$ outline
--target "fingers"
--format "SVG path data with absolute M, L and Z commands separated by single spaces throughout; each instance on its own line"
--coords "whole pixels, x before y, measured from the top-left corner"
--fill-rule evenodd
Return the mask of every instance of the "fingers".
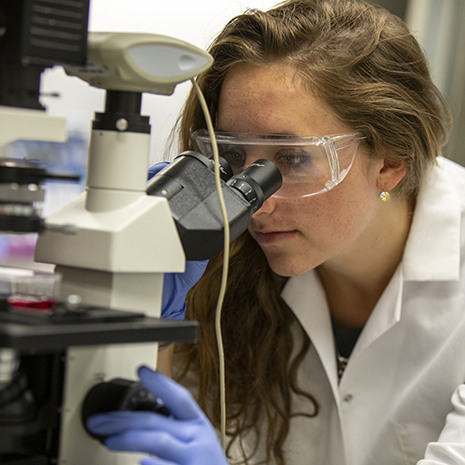
M 140 459 L 140 464 L 143 465 L 180 465 L 173 462 L 153 457 L 149 457 L 141 460 Z
M 157 456 L 157 458 L 169 463 L 181 464 L 187 461 L 185 444 L 169 434 L 162 432 L 156 433 L 139 430 L 131 430 L 119 435 L 115 435 L 110 437 L 105 440 L 105 444 L 109 450 L 120 451 L 145 453 Z
M 189 391 L 174 381 L 144 366 L 139 368 L 138 372 L 142 385 L 151 392 L 158 398 L 160 398 L 176 419 L 183 420 L 187 420 L 204 419 L 204 414 L 193 398 Z
M 144 366 L 138 369 L 141 384 L 163 402 L 173 415 L 169 417 L 151 412 L 117 411 L 92 416 L 87 423 L 89 430 L 96 434 L 106 437 L 105 444 L 110 450 L 145 453 L 158 456 L 151 459 L 145 465 L 179 465 L 192 463 L 192 457 L 201 454 L 206 454 L 210 457 L 211 453 L 216 451 L 218 458 L 215 463 L 222 463 L 223 455 L 213 428 L 200 408 L 187 390 L 176 382 Z M 205 449 L 201 444 L 209 446 Z
M 92 433 L 102 436 L 112 436 L 122 434 L 132 430 L 145 431 L 150 431 L 154 433 L 164 432 L 182 441 L 186 441 L 191 438 L 195 425 L 190 422 L 181 423 L 177 422 L 170 418 L 150 412 L 110 412 L 99 415 L 95 415 L 89 418 L 87 422 L 87 426 Z
M 166 416 L 148 412 L 113 411 L 105 414 L 95 415 L 89 418 L 87 422 L 87 427 L 95 434 L 106 436 L 116 435 L 121 434 L 129 430 L 141 430 L 157 432 L 164 431 L 170 434 L 177 436 L 182 433 L 182 428 L 171 419 Z

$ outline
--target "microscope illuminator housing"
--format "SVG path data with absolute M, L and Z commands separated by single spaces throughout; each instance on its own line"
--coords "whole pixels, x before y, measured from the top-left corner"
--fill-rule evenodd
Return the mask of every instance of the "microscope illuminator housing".
M 208 69 L 213 61 L 212 57 L 206 52 L 186 42 L 167 36 L 152 34 L 126 33 L 89 32 L 88 43 L 88 64 L 83 67 L 68 66 L 64 69 L 69 74 L 78 77 L 95 87 L 113 90 L 135 92 L 145 92 L 164 95 L 172 95 L 177 84 L 185 81 Z

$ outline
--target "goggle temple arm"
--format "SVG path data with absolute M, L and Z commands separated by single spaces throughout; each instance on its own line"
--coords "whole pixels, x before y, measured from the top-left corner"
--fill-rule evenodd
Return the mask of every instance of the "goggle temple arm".
M 331 180 L 326 185 L 327 189 L 330 190 L 339 183 L 340 171 L 339 157 L 338 156 L 336 147 L 333 138 L 329 137 L 324 137 L 322 144 L 327 156 L 330 167 L 331 175 Z

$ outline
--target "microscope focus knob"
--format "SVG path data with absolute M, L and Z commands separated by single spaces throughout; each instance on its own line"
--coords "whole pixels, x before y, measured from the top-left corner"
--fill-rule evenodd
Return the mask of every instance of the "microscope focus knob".
M 91 416 L 112 411 L 148 411 L 158 413 L 166 416 L 170 416 L 170 411 L 163 405 L 159 403 L 153 394 L 148 391 L 139 383 L 135 381 L 120 378 L 116 378 L 106 382 L 97 384 L 91 388 L 84 399 L 81 412 L 83 425 L 88 434 L 94 438 L 102 441 L 104 437 L 92 433 L 86 428 L 87 421 Z

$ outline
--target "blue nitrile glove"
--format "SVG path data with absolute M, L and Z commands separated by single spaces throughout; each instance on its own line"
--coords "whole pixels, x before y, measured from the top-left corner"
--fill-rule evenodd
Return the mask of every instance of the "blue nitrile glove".
M 191 395 L 186 389 L 170 379 L 146 367 L 140 367 L 139 374 L 141 384 L 163 402 L 171 412 L 172 418 L 152 412 L 142 412 L 118 411 L 94 416 L 88 419 L 87 428 L 95 434 L 106 436 L 104 443 L 110 450 L 145 453 L 155 456 L 142 459 L 140 465 L 228 465 L 227 461 L 220 444 L 215 430 Z
M 188 292 L 193 285 L 200 279 L 204 272 L 209 260 L 203 261 L 187 261 L 184 273 L 165 273 L 163 283 L 162 308 L 161 317 L 169 319 L 175 319 L 179 320 L 184 319 L 186 308 L 185 300 Z M 160 162 L 149 168 L 149 179 L 166 167 L 170 163 L 164 162 Z
M 164 168 L 170 164 L 167 162 L 160 162 L 148 168 L 148 180 L 149 180 L 156 174 Z
M 161 314 L 162 318 L 176 319 L 179 320 L 184 319 L 186 308 L 185 300 L 188 292 L 193 285 L 200 279 L 204 272 L 208 262 L 208 260 L 202 261 L 186 261 L 186 267 L 184 273 L 165 273 L 163 279 L 162 310 Z

